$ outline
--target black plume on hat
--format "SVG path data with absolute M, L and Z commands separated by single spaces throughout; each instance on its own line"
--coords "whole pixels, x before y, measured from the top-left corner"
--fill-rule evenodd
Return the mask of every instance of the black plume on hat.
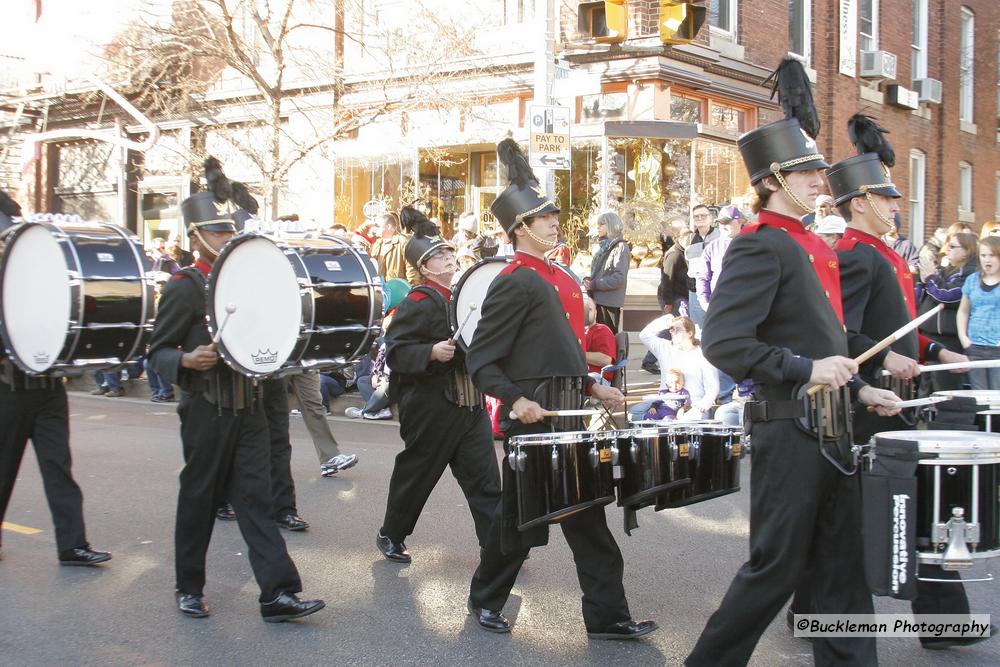
M 507 168 L 509 182 L 524 188 L 539 184 L 533 172 L 526 157 L 517 143 L 513 139 L 508 137 L 501 141 L 497 147 L 498 160 Z
M 245 184 L 235 181 L 230 181 L 232 191 L 232 195 L 231 199 L 234 204 L 247 211 L 252 215 L 256 215 L 259 209 L 259 205 L 257 201 L 249 191 Z
M 411 206 L 404 206 L 400 211 L 400 223 L 403 229 L 412 236 L 427 237 L 438 236 L 439 230 L 437 226 L 427 218 L 427 216 L 417 209 Z
M 222 166 L 219 160 L 210 156 L 203 162 L 208 189 L 215 195 L 215 199 L 220 203 L 224 203 L 230 200 L 233 195 L 233 188 L 232 184 L 223 171 Z
M 818 136 L 820 129 L 820 121 L 814 105 L 810 82 L 801 61 L 797 58 L 792 56 L 786 56 L 775 70 L 763 83 L 773 80 L 772 99 L 777 92 L 779 102 L 786 118 L 793 118 L 797 119 L 802 130 L 814 139 Z
M 0 189 L 0 213 L 4 214 L 11 217 L 18 217 L 22 215 L 21 206 L 5 192 Z
M 882 163 L 891 168 L 895 163 L 895 155 L 892 146 L 883 136 L 890 132 L 868 117 L 859 113 L 851 117 L 848 121 L 848 131 L 851 142 L 856 147 L 859 154 L 876 153 L 879 157 Z

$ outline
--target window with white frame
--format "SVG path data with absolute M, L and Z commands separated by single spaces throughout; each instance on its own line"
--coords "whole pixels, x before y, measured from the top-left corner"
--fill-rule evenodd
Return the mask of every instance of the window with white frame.
M 811 55 L 811 0 L 788 0 L 789 20 L 789 52 L 803 57 L 809 63 Z
M 878 30 L 879 0 L 860 0 L 859 15 L 860 51 L 874 51 L 878 49 Z
M 917 248 L 923 244 L 925 221 L 925 195 L 926 173 L 926 154 L 919 150 L 915 149 L 910 151 L 908 200 L 909 204 L 909 239 Z
M 960 47 L 960 98 L 959 117 L 962 122 L 970 123 L 974 122 L 973 108 L 974 104 L 974 23 L 974 15 L 967 7 L 962 7 L 961 12 Z
M 709 7 L 709 23 L 711 27 L 719 31 L 729 33 L 735 36 L 736 32 L 738 5 L 738 0 L 710 0 Z
M 972 212 L 972 196 L 973 168 L 971 164 L 963 161 L 959 163 L 959 212 L 966 213 Z
M 913 18 L 911 52 L 911 78 L 915 80 L 927 78 L 928 74 L 927 55 L 927 38 L 928 0 L 914 0 L 913 7 Z

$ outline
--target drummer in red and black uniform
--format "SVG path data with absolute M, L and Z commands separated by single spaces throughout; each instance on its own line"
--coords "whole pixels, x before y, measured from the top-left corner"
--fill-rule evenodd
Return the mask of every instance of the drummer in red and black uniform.
M 233 505 L 241 532 L 247 542 L 250 562 L 261 591 L 259 599 L 262 617 L 267 623 L 293 620 L 313 613 L 325 606 L 322 600 L 299 600 L 295 594 L 302 590 L 299 575 L 273 518 L 270 456 L 268 426 L 258 389 L 223 363 L 215 350 L 206 323 L 206 287 L 213 262 L 236 229 L 229 210 L 221 210 L 212 192 L 201 192 L 181 202 L 192 248 L 200 255 L 194 266 L 175 273 L 163 290 L 148 352 L 154 369 L 169 382 L 181 386 L 180 415 L 184 465 L 181 472 L 175 532 L 176 597 L 179 611 L 194 618 L 210 614 L 204 596 L 206 555 L 218 505 L 227 499 Z
M 836 246 L 840 265 L 843 305 L 850 355 L 857 356 L 917 316 L 912 275 L 905 261 L 881 240 L 881 236 L 894 227 L 893 221 L 901 196 L 892 181 L 889 170 L 894 164 L 894 153 L 881 128 L 871 119 L 857 113 L 849 122 L 850 135 L 860 154 L 834 164 L 827 173 L 831 192 L 842 216 L 849 224 L 844 236 Z M 861 375 L 872 384 L 878 384 L 883 368 L 899 381 L 913 381 L 919 373 L 917 360 L 953 363 L 969 361 L 966 356 L 947 350 L 937 343 L 912 331 L 861 367 Z M 916 598 L 911 601 L 914 614 L 970 614 L 969 603 L 958 573 L 930 564 L 920 564 Z M 884 417 L 863 409 L 856 411 L 853 424 L 855 443 L 867 443 L 875 433 L 912 429 L 916 421 L 903 415 Z M 944 648 L 975 643 L 988 637 L 955 638 L 920 637 L 925 648 Z M 955 579 L 957 583 L 933 583 L 926 579 Z M 802 601 L 796 593 L 796 611 Z
M 484 408 L 482 395 L 474 388 L 465 368 L 465 353 L 455 345 L 448 315 L 451 292 L 449 286 L 458 267 L 453 247 L 438 235 L 438 230 L 422 213 L 409 206 L 400 211 L 404 226 L 415 231 L 403 250 L 405 258 L 423 279 L 400 304 L 385 334 L 386 363 L 392 370 L 389 389 L 399 408 L 400 434 L 406 446 L 397 456 L 390 482 L 384 521 L 375 540 L 386 559 L 398 562 L 411 562 L 404 541 L 413 531 L 426 502 L 446 468 L 450 467 L 468 502 L 480 546 L 485 545 L 493 514 L 500 497 L 500 478 L 496 462 L 490 420 Z
M 544 253 L 558 243 L 559 209 L 545 195 L 516 143 L 508 138 L 498 146 L 498 156 L 507 168 L 511 183 L 490 207 L 516 248 L 512 263 L 494 280 L 480 310 L 482 314 L 466 360 L 476 386 L 484 393 L 501 398 L 504 431 L 508 436 L 557 430 L 582 430 L 581 420 L 561 418 L 554 425 L 547 422 L 542 410 L 581 408 L 588 379 L 584 348 L 584 319 L 582 286 L 572 275 L 544 258 Z M 593 507 L 574 513 L 559 524 L 571 549 L 583 595 L 583 616 L 588 636 L 595 639 L 634 639 L 658 628 L 654 621 L 633 621 L 624 595 L 622 555 L 607 525 L 604 507 Z M 530 547 L 547 544 L 549 528 L 545 525 L 522 532 L 517 531 L 515 479 L 507 463 L 503 462 L 503 500 L 496 513 L 470 590 L 469 609 L 484 629 L 495 632 L 510 632 L 511 625 L 501 612 Z M 621 405 L 623 397 L 617 389 L 592 383 L 590 394 L 613 408 Z
M 822 602 L 816 613 L 858 614 L 873 613 L 872 600 L 863 575 L 860 488 L 857 476 L 844 475 L 830 460 L 850 449 L 846 434 L 829 449 L 821 451 L 816 435 L 801 428 L 798 419 L 806 414 L 798 389 L 806 383 L 839 387 L 853 383 L 861 401 L 889 414 L 896 397 L 891 392 L 873 388 L 856 378 L 857 366 L 850 357 L 842 318 L 837 257 L 819 237 L 806 230 L 798 217 L 812 210 L 828 165 L 814 143 L 819 130 L 807 78 L 799 60 L 786 59 L 777 71 L 780 99 L 791 117 L 761 127 L 740 137 L 737 143 L 757 196 L 752 209 L 759 213 L 757 224 L 747 227 L 729 246 L 703 330 L 702 347 L 709 362 L 738 381 L 753 379 L 756 400 L 747 404 L 744 424 L 752 430 L 753 450 L 750 497 L 750 558 L 740 569 L 686 661 L 689 666 L 746 665 L 760 638 L 808 570 Z M 877 664 L 875 638 L 819 638 L 813 641 L 815 664 Z M 797 107 L 792 100 L 795 95 L 807 103 Z
M 5 515 L 28 440 L 32 441 L 54 525 L 59 562 L 63 565 L 84 566 L 98 565 L 111 559 L 111 553 L 92 549 L 86 539 L 81 489 L 72 476 L 67 396 L 62 379 L 27 375 L 0 350 L 0 523 Z M 0 234 L 15 226 L 14 218 L 21 216 L 20 206 L 4 192 L 0 190 Z M 0 251 L 4 245 L 0 236 Z

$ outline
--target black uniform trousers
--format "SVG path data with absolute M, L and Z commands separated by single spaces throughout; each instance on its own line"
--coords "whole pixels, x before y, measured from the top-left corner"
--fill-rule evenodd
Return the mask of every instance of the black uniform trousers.
M 276 517 L 291 514 L 297 514 L 295 490 L 290 467 L 292 447 L 290 442 L 289 425 L 288 391 L 287 380 L 282 378 L 262 381 L 263 404 L 267 422 L 270 445 L 270 459 L 273 505 Z
M 466 498 L 473 518 L 480 547 L 486 543 L 492 515 L 500 500 L 500 479 L 495 456 L 490 420 L 483 408 L 470 409 L 457 406 L 445 399 L 440 391 L 428 390 L 418 384 L 401 388 L 399 392 L 400 434 L 404 442 L 404 449 L 397 455 L 390 481 L 386 510 L 381 533 L 396 542 L 401 542 L 412 533 L 428 498 L 440 479 L 446 467 L 450 467 Z
M 221 409 L 201 395 L 184 392 L 178 407 L 186 463 L 181 471 L 175 534 L 175 549 L 177 590 L 188 594 L 202 594 L 205 581 L 205 560 L 215 520 L 215 511 L 219 501 L 227 499 L 233 505 L 240 530 L 247 544 L 250 562 L 261 591 L 260 602 L 269 602 L 283 592 L 301 592 L 301 581 L 277 526 L 273 520 L 268 429 L 265 415 L 258 404 L 256 411 Z
M 786 419 L 753 424 L 753 453 L 751 475 L 750 558 L 739 570 L 717 611 L 712 615 L 686 663 L 690 666 L 734 666 L 747 664 L 761 636 L 806 575 L 811 577 L 816 613 L 873 614 L 872 600 L 864 579 L 861 532 L 860 478 L 842 475 L 820 454 L 817 442 Z M 816 638 L 812 641 L 815 665 L 877 665 L 875 638 Z
M 582 594 L 582 613 L 585 625 L 590 630 L 600 630 L 610 625 L 631 619 L 623 583 L 624 565 L 622 555 L 606 522 L 605 507 L 592 507 L 569 516 L 558 524 L 572 552 Z M 503 501 L 495 510 L 487 542 L 481 553 L 481 561 L 473 576 L 470 588 L 470 600 L 473 607 L 498 611 L 503 609 L 513 587 L 520 569 L 531 548 L 527 539 L 517 548 L 509 548 L 519 541 L 502 535 L 503 531 L 515 531 L 516 507 L 515 476 L 505 459 L 502 463 L 504 491 Z M 527 427 L 522 430 L 518 427 L 519 433 L 544 432 L 541 428 Z
M 54 525 L 57 548 L 60 552 L 87 545 L 83 515 L 81 489 L 72 477 L 67 400 L 65 389 L 61 382 L 54 381 L 52 388 L 42 389 L 12 390 L 9 385 L 0 381 L 0 522 L 5 515 L 28 440 L 32 441 Z
M 614 334 L 618 334 L 620 326 L 621 308 L 596 304 L 596 322 L 604 324 L 610 328 Z

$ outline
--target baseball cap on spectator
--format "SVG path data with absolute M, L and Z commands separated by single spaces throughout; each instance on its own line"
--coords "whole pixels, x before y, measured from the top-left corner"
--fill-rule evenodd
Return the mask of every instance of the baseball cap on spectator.
M 736 220 L 744 220 L 744 218 L 737 207 L 733 205 L 726 205 L 721 207 L 715 218 L 715 222 L 728 222 Z
M 835 201 L 832 196 L 825 194 L 821 194 L 817 196 L 815 204 L 818 209 L 819 206 L 826 205 L 831 207 L 835 206 Z
M 841 216 L 835 215 L 829 215 L 822 218 L 816 223 L 815 234 L 844 234 L 847 226 L 846 221 Z

